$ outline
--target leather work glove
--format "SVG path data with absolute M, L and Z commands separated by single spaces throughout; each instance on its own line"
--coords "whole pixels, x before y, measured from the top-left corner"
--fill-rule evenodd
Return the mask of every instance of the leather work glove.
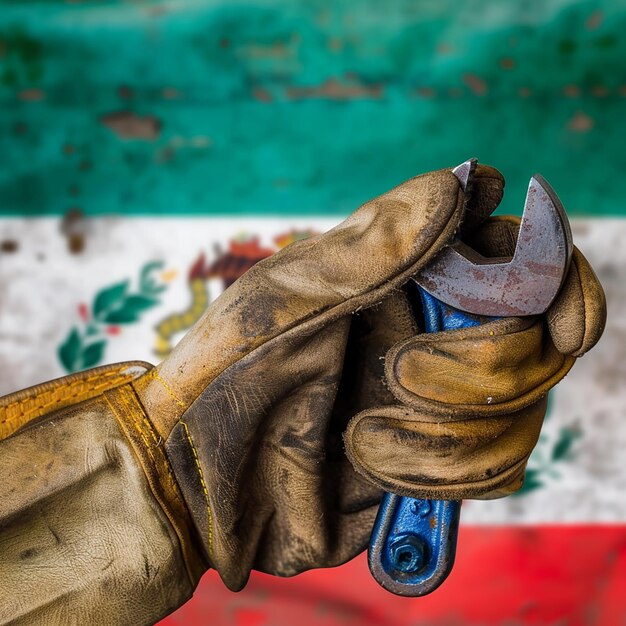
M 448 499 L 499 497 L 520 488 L 527 459 L 536 442 L 546 408 L 546 393 L 601 336 L 606 311 L 602 289 L 584 257 L 577 250 L 561 294 L 545 316 L 502 319 L 475 328 L 421 335 L 419 308 L 409 279 L 438 253 L 463 225 L 473 245 L 489 255 L 511 250 L 518 221 L 494 217 L 479 225 L 499 204 L 504 183 L 496 169 L 478 166 L 469 200 L 449 169 L 418 176 L 366 204 L 330 232 L 291 245 L 253 267 L 215 301 L 167 359 L 156 368 L 138 362 L 110 366 L 61 379 L 3 398 L 0 424 L 0 622 L 45 623 L 151 624 L 187 601 L 205 569 L 214 567 L 231 590 L 242 589 L 252 568 L 287 577 L 310 568 L 334 566 L 351 559 L 367 545 L 382 489 L 409 496 Z

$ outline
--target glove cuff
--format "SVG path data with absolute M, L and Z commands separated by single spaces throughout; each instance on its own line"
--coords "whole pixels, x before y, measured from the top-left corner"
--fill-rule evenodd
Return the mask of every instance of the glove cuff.
M 0 530 L 2 584 L 0 588 L 0 623 L 50 623 L 71 623 L 80 614 L 82 622 L 112 625 L 132 624 L 151 625 L 188 600 L 205 568 L 192 536 L 192 526 L 159 441 L 129 383 L 151 367 L 143 363 L 124 363 L 87 371 L 34 387 L 0 399 Z

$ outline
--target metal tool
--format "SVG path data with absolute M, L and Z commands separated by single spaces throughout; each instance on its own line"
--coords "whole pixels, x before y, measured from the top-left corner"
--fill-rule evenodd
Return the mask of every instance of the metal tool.
M 531 178 L 514 255 L 510 258 L 485 258 L 459 240 L 453 242 L 413 279 L 419 284 L 426 332 L 435 332 L 479 325 L 491 319 L 483 316 L 508 316 L 533 315 L 545 312 L 559 291 L 568 269 L 573 247 L 570 227 L 564 209 L 552 188 L 540 175 Z M 398 595 L 421 596 L 432 592 L 446 579 L 454 564 L 461 503 L 457 501 L 441 501 L 410 498 L 387 493 L 382 500 L 371 537 L 368 558 L 370 570 L 381 586 Z M 467 196 L 471 193 L 471 183 L 477 160 L 471 158 L 453 170 Z

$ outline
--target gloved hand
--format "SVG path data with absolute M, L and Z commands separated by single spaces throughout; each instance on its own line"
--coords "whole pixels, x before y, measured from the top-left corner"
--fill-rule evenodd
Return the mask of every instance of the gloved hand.
M 500 496 L 519 488 L 527 458 L 535 443 L 545 413 L 545 394 L 598 339 L 604 324 L 604 299 L 600 285 L 582 255 L 577 252 L 562 293 L 545 317 L 502 320 L 468 330 L 420 335 L 409 279 L 453 237 L 464 217 L 465 195 L 449 169 L 422 175 L 369 202 L 329 233 L 293 244 L 255 266 L 218 298 L 162 365 L 136 378 L 118 368 L 108 386 L 96 382 L 72 396 L 83 403 L 54 412 L 14 409 L 42 391 L 30 390 L 4 402 L 10 415 L 3 435 L 18 433 L 0 443 L 0 473 L 8 472 L 2 460 L 19 458 L 20 450 L 51 449 L 61 430 L 65 436 L 54 457 L 84 490 L 93 483 L 92 455 L 104 448 L 111 468 L 106 486 L 108 523 L 100 532 L 98 544 L 115 553 L 121 536 L 131 539 L 109 570 L 107 588 L 95 593 L 111 606 L 135 606 L 132 622 L 146 623 L 185 601 L 205 567 L 215 567 L 231 590 L 242 588 L 252 568 L 280 575 L 340 564 L 360 552 L 367 544 L 382 488 L 406 495 L 451 499 Z M 473 227 L 493 211 L 502 197 L 503 179 L 495 169 L 478 166 L 464 224 Z M 514 239 L 515 222 L 494 218 L 476 231 L 474 245 L 496 253 Z M 7 494 L 15 512 L 53 495 L 45 470 L 39 469 L 38 488 L 18 498 L 22 484 L 0 486 L 0 501 Z M 87 512 L 66 516 L 64 524 L 83 528 L 102 506 L 102 493 L 89 487 Z M 54 602 L 94 602 L 78 591 Z M 67 381 L 55 392 L 58 408 L 71 404 L 63 394 Z M 40 531 L 22 523 L 20 538 Z M 160 573 L 139 582 L 137 571 L 155 571 Z M 150 615 L 145 598 L 155 603 Z M 140 533 L 150 527 L 149 539 Z
M 571 368 L 574 353 L 581 354 L 598 339 L 604 316 L 602 289 L 579 253 L 567 283 L 574 285 L 549 314 L 557 346 L 565 343 L 563 337 L 579 336 L 579 343 L 558 351 L 543 318 L 511 319 L 457 332 L 420 335 L 404 284 L 451 239 L 464 217 L 464 193 L 449 170 L 419 176 L 366 204 L 331 232 L 294 244 L 254 267 L 216 301 L 165 362 L 134 384 L 142 403 L 160 434 L 209 560 L 232 590 L 243 587 L 251 568 L 288 576 L 310 568 L 341 564 L 362 550 L 368 541 L 381 488 L 405 495 L 451 499 L 504 495 L 520 487 L 526 461 L 537 440 L 545 410 L 546 392 Z M 476 223 L 494 210 L 502 195 L 503 179 L 492 167 L 477 168 L 468 213 Z M 497 251 L 515 236 L 500 234 L 481 238 Z M 351 464 L 344 453 L 342 437 L 347 425 L 345 445 Z M 578 288 L 585 296 L 581 301 L 574 292 Z

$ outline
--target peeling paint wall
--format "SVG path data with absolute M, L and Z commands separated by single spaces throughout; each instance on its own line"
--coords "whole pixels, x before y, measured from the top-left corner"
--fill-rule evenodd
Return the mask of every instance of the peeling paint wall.
M 7 0 L 0 7 L 0 147 L 4 160 L 0 175 L 0 213 L 17 215 L 60 214 L 76 209 L 86 214 L 251 214 L 344 214 L 368 198 L 421 171 L 451 165 L 474 155 L 501 168 L 509 180 L 508 210 L 519 210 L 529 174 L 540 170 L 559 191 L 570 213 L 613 214 L 624 211 L 621 164 L 626 136 L 626 1 L 527 0 L 512 2 L 432 0 L 245 0 L 29 1 Z

